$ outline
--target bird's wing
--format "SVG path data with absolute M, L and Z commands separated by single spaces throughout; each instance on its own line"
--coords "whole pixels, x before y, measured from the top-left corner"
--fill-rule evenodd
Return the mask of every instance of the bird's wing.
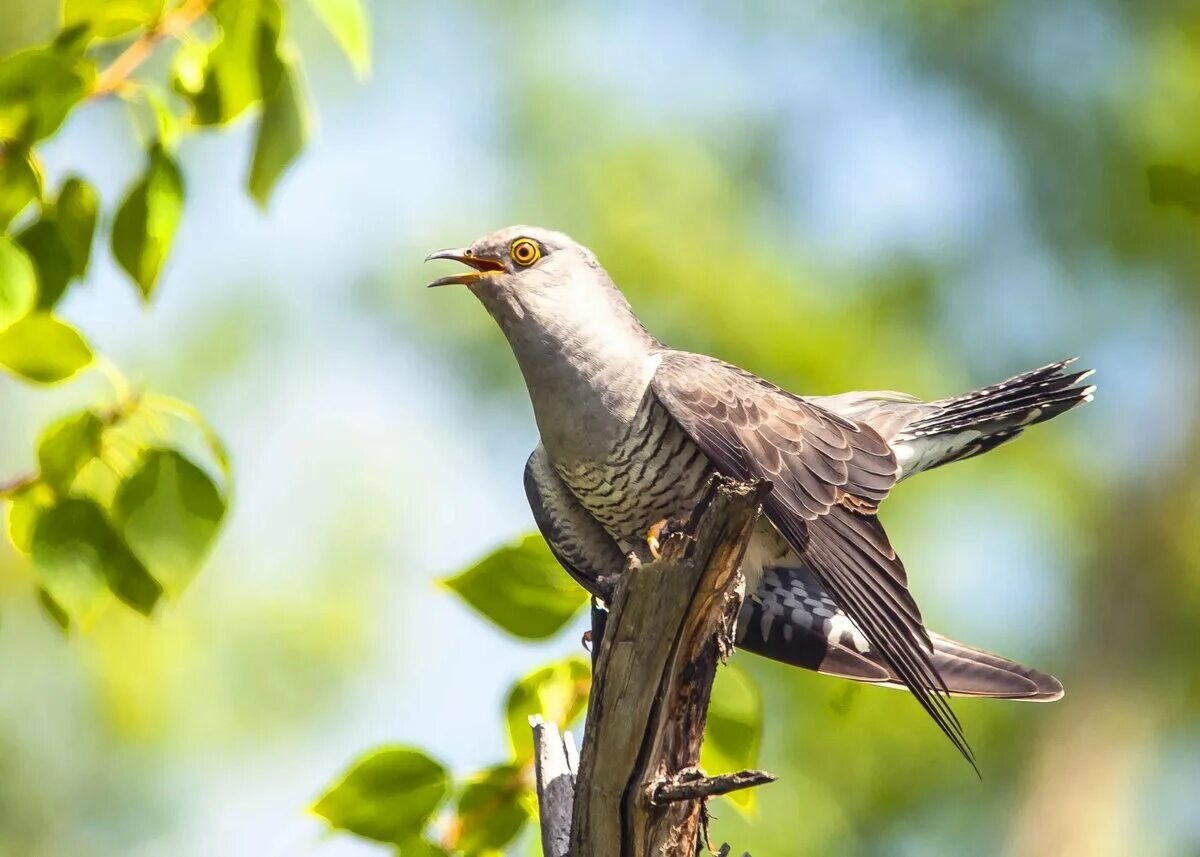
M 679 352 L 665 352 L 651 384 L 654 394 L 722 474 L 738 479 L 768 479 L 774 487 L 762 504 L 765 514 L 869 641 L 884 662 L 973 766 L 974 760 L 959 723 L 944 695 L 946 688 L 933 663 L 931 645 L 918 608 L 907 587 L 907 575 L 874 512 L 898 479 L 899 468 L 890 446 L 870 427 L 826 410 L 735 367 L 709 357 Z
M 593 595 L 605 598 L 603 579 L 613 580 L 625 567 L 625 558 L 617 544 L 600 525 L 581 505 L 555 471 L 543 447 L 539 444 L 527 461 L 524 476 L 526 495 L 537 525 L 553 554 L 571 576 Z

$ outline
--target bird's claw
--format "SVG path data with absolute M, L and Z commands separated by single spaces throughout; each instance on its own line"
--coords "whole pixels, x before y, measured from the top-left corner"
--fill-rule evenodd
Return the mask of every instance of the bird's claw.
M 670 518 L 665 518 L 651 525 L 646 537 L 646 544 L 652 559 L 656 560 L 660 558 L 663 544 L 675 533 L 683 531 L 683 523 Z

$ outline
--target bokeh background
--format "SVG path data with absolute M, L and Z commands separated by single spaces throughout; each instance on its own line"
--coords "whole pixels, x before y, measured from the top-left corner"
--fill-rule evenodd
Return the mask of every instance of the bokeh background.
M 237 496 L 215 555 L 184 598 L 149 621 L 113 610 L 88 633 L 64 639 L 37 608 L 27 562 L 0 546 L 0 855 L 373 855 L 381 846 L 333 833 L 303 810 L 353 756 L 380 741 L 414 742 L 463 773 L 495 760 L 504 744 L 501 699 L 511 681 L 552 656 L 578 651 L 579 625 L 541 646 L 504 638 L 433 582 L 532 526 L 519 476 L 536 434 L 518 373 L 490 321 L 466 291 L 425 292 L 424 254 L 515 222 L 561 228 L 595 249 L 652 330 L 675 346 L 717 354 L 802 393 L 890 387 L 938 398 L 1074 353 L 1099 371 L 1097 401 L 995 453 L 903 484 L 883 512 L 932 628 L 1054 671 L 1068 695 L 1052 707 L 961 700 L 956 706 L 981 760 L 981 783 L 906 697 L 739 657 L 763 689 L 767 722 L 760 764 L 780 775 L 748 818 L 718 803 L 715 835 L 757 855 L 845 854 L 1200 855 L 1200 221 L 1180 208 L 1151 206 L 1146 168 L 1161 164 L 1200 167 L 1200 7 L 1190 0 L 621 3 L 375 3 L 372 79 L 359 85 L 304 8 L 291 17 L 320 117 L 319 135 L 262 215 L 241 192 L 248 128 L 187 140 L 182 151 L 190 201 L 155 308 L 143 311 L 105 253 L 61 310 L 134 380 L 197 403 L 233 449 Z M 142 163 L 119 106 L 91 105 L 42 150 L 50 174 L 81 169 L 108 199 L 117 198 Z M 96 400 L 104 385 L 90 377 L 47 393 L 0 378 L 0 477 L 29 469 L 36 432 L 52 417 Z M 0 55 L 54 35 L 58 5 L 48 0 L 0 0 Z

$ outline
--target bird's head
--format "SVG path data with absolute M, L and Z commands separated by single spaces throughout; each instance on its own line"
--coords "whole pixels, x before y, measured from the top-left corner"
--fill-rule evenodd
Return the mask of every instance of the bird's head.
M 586 275 L 599 271 L 595 258 L 591 252 L 564 234 L 541 228 L 528 226 L 510 226 L 484 236 L 467 247 L 437 251 L 427 256 L 426 261 L 451 260 L 465 265 L 473 270 L 439 278 L 429 283 L 430 287 L 449 285 L 466 285 L 487 304 L 487 296 L 506 293 L 527 294 L 565 286 L 579 285 Z
M 641 344 L 650 339 L 625 300 L 590 250 L 562 233 L 531 226 L 509 226 L 485 236 L 466 247 L 436 251 L 425 260 L 451 260 L 467 266 L 470 270 L 437 278 L 429 286 L 466 285 L 499 324 L 521 361 L 543 359 L 545 349 L 598 347 L 625 335 Z

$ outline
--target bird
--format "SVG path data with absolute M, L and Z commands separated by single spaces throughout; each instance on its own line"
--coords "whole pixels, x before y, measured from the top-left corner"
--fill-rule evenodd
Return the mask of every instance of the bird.
M 602 599 L 626 567 L 626 558 L 660 522 L 688 517 L 714 475 L 771 484 L 741 563 L 748 593 L 737 619 L 735 646 L 790 665 L 861 682 L 907 689 L 977 773 L 978 764 L 948 697 L 959 696 L 1054 702 L 1063 696 L 1063 686 L 1054 676 L 928 630 L 908 586 L 907 574 L 878 517 L 879 507 L 898 482 L 923 472 L 983 454 L 1019 436 L 1024 430 L 1092 400 L 1095 388 L 1066 359 L 962 395 L 931 401 L 892 391 L 852 392 L 829 396 L 800 396 L 715 357 L 672 349 L 649 333 L 593 252 L 561 232 L 520 224 L 500 229 L 462 248 L 436 251 L 425 259 L 460 262 L 467 270 L 435 279 L 429 286 L 464 285 L 481 302 L 505 336 L 525 381 L 540 439 L 525 465 L 524 487 L 536 523 L 557 561 L 585 590 Z

